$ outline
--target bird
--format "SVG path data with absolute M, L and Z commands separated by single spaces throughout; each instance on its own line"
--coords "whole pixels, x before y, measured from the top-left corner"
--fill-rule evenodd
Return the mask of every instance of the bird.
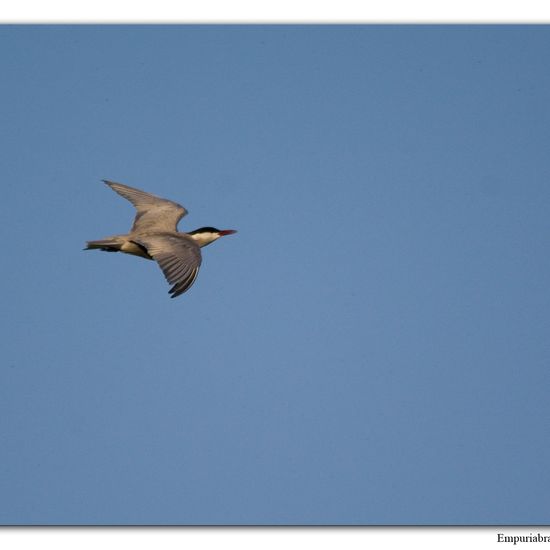
M 137 212 L 129 233 L 107 237 L 99 240 L 87 241 L 85 250 L 97 249 L 109 252 L 121 252 L 156 261 L 160 267 L 168 283 L 174 286 L 168 291 L 172 298 L 179 296 L 188 290 L 193 284 L 198 274 L 202 258 L 200 249 L 224 236 L 236 233 L 236 230 L 229 229 L 221 230 L 208 226 L 186 233 L 177 231 L 177 224 L 188 212 L 184 207 L 177 203 L 129 186 L 108 180 L 101 180 L 111 189 L 133 204 Z

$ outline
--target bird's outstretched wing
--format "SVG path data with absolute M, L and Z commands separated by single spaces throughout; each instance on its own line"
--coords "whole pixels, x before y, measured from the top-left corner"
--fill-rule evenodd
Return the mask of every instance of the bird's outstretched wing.
M 181 235 L 174 235 L 166 234 L 152 236 L 140 237 L 135 239 L 138 243 L 146 248 L 148 253 L 156 260 L 163 272 L 169 284 L 173 285 L 169 292 L 173 299 L 188 290 L 194 282 L 198 274 L 201 262 L 201 254 L 199 246 L 194 242 L 192 238 Z
M 131 231 L 136 233 L 148 231 L 176 231 L 177 225 L 180 219 L 187 214 L 187 210 L 177 203 L 170 201 L 131 187 L 126 185 L 106 180 L 102 181 L 123 197 L 132 203 L 137 211 Z

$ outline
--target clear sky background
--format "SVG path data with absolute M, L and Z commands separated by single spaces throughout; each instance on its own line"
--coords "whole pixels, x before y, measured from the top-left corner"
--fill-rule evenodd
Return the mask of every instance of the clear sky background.
M 550 522 L 550 399 L 550 87 L 548 27 L 296 26 L 135 26 L 26 27 L 0 26 L 0 149 L 2 172 L 2 360 L 0 366 L 0 524 L 546 524 Z M 179 223 L 182 231 L 208 225 L 240 231 L 204 249 L 200 275 L 191 291 L 172 301 L 159 266 L 133 256 L 82 251 L 85 241 L 128 230 L 134 208 L 100 182 L 103 177 L 122 182 L 182 203 L 191 213 Z

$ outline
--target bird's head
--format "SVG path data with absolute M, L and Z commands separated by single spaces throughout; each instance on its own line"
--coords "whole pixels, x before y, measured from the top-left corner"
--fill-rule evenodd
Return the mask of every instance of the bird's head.
M 237 232 L 234 230 L 229 229 L 225 230 L 220 230 L 213 227 L 203 227 L 190 232 L 187 234 L 196 241 L 201 248 L 213 242 L 219 238 L 223 236 L 232 234 Z

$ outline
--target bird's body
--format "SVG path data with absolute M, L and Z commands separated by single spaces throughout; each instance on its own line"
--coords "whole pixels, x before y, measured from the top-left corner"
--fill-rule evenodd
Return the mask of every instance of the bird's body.
M 178 232 L 177 225 L 180 219 L 187 214 L 187 210 L 179 204 L 119 183 L 103 180 L 110 187 L 133 204 L 137 211 L 132 228 L 128 234 L 117 235 L 94 241 L 88 241 L 86 249 L 98 249 L 111 252 L 121 252 L 157 261 L 169 283 L 173 285 L 170 292 L 172 298 L 178 296 L 190 288 L 197 276 L 201 263 L 201 254 L 200 249 L 222 236 L 235 233 L 235 230 L 221 230 L 211 227 L 204 227 L 188 233 Z

